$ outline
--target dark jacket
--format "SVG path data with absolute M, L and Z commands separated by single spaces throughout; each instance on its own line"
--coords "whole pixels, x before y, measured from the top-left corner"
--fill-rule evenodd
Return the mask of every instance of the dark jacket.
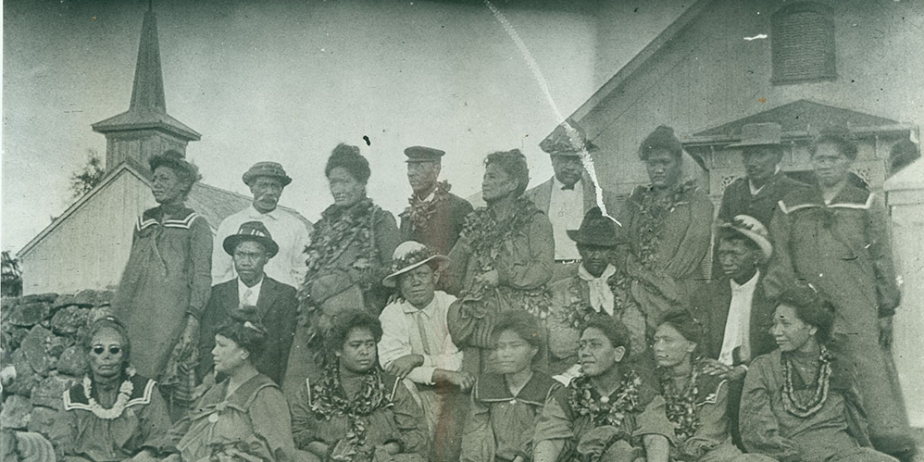
M 197 369 L 197 376 L 199 380 L 212 371 L 214 364 L 211 352 L 215 344 L 215 333 L 226 323 L 232 320 L 232 316 L 254 322 L 258 321 L 266 328 L 267 332 L 263 355 L 254 362 L 258 371 L 280 384 L 285 376 L 289 354 L 295 333 L 298 301 L 295 288 L 264 276 L 255 313 L 247 313 L 239 307 L 238 278 L 213 286 L 210 298 L 200 322 L 199 365 Z
M 748 215 L 755 218 L 767 227 L 769 227 L 773 214 L 778 208 L 778 202 L 795 189 L 808 187 L 805 184 L 792 179 L 782 172 L 777 172 L 770 181 L 756 195 L 752 195 L 747 178 L 738 178 L 728 186 L 724 190 L 718 215 L 718 219 L 726 222 L 730 221 L 737 215 Z
M 721 351 L 732 295 L 729 281 L 725 276 L 708 283 L 697 291 L 692 298 L 692 311 L 695 317 L 703 323 L 705 337 L 703 346 L 708 357 L 717 359 Z M 752 301 L 750 325 L 750 336 L 751 358 L 771 352 L 776 348 L 776 344 L 769 332 L 776 304 L 766 297 L 761 279 L 757 284 Z M 735 353 L 735 364 L 739 363 L 738 355 Z
M 400 236 L 402 242 L 412 240 L 425 244 L 434 251 L 442 255 L 447 255 L 455 244 L 459 237 L 468 214 L 473 211 L 473 207 L 467 200 L 448 192 L 448 200 L 435 203 L 435 210 L 423 228 L 414 229 L 408 208 L 400 214 Z

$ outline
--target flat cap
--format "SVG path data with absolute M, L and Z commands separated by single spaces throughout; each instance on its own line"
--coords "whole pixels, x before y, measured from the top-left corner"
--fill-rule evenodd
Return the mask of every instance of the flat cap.
M 438 162 L 445 153 L 445 151 L 433 148 L 421 146 L 413 146 L 405 149 L 404 153 L 407 157 L 406 163 L 429 162 Z
M 287 175 L 281 164 L 274 162 L 265 161 L 254 164 L 248 171 L 243 174 L 242 179 L 245 184 L 249 186 L 254 179 L 262 176 L 279 178 L 285 187 L 293 180 Z

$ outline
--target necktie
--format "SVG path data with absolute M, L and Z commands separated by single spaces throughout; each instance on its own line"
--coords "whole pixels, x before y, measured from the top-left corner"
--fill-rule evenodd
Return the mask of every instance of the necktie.
M 247 288 L 244 293 L 243 298 L 243 300 L 241 300 L 242 305 L 255 305 L 252 300 L 253 296 L 253 292 L 252 288 Z
M 416 322 L 424 352 L 427 355 L 431 355 L 431 349 L 426 331 L 423 311 L 422 310 L 415 313 Z
M 594 277 L 581 265 L 578 271 L 579 278 L 587 283 L 590 297 L 589 304 L 598 312 L 602 311 L 613 316 L 614 310 L 615 298 L 608 284 L 608 279 L 615 274 L 616 268 L 610 264 L 599 278 Z
M 561 188 L 561 190 L 574 190 L 574 185 L 569 186 L 567 185 L 563 185 Z

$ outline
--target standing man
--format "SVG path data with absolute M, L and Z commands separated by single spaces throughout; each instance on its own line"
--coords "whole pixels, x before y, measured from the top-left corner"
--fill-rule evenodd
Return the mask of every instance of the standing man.
M 279 254 L 266 264 L 266 273 L 278 281 L 297 288 L 304 279 L 306 267 L 306 256 L 303 251 L 309 243 L 309 230 L 302 220 L 290 213 L 278 209 L 277 204 L 284 188 L 292 181 L 281 165 L 275 162 L 257 162 L 242 177 L 243 181 L 250 189 L 253 196 L 252 206 L 227 217 L 219 226 L 214 241 L 216 245 L 213 255 L 212 270 L 212 283 L 216 284 L 234 279 L 237 275 L 230 255 L 224 252 L 221 246 L 225 239 L 235 233 L 246 221 L 261 221 L 272 234 L 279 248 Z
M 404 153 L 407 157 L 407 178 L 414 192 L 408 200 L 409 205 L 400 216 L 401 241 L 418 241 L 442 255 L 447 255 L 459 237 L 467 215 L 473 211 L 472 205 L 463 198 L 450 193 L 451 186 L 447 181 L 438 182 L 441 166 L 441 158 L 446 152 L 437 149 L 420 146 L 406 148 Z
M 213 286 L 209 300 L 202 317 L 197 378 L 201 381 L 213 371 L 214 363 L 211 351 L 215 345 L 215 334 L 221 326 L 232 321 L 261 323 L 267 331 L 266 342 L 261 356 L 254 363 L 259 371 L 280 384 L 284 376 L 295 331 L 298 305 L 295 288 L 277 281 L 264 273 L 264 268 L 280 249 L 264 224 L 256 220 L 242 224 L 238 232 L 224 239 L 222 243 L 223 251 L 232 258 L 237 278 Z
M 555 262 L 552 282 L 564 279 L 576 273 L 581 256 L 575 243 L 568 237 L 567 230 L 582 221 L 585 213 L 597 205 L 595 188 L 594 184 L 584 169 L 581 157 L 582 150 L 593 152 L 598 150 L 597 146 L 587 140 L 582 132 L 573 124 L 566 126 L 567 122 L 558 126 L 549 137 L 539 145 L 542 150 L 549 153 L 554 171 L 554 176 L 545 182 L 529 190 L 525 194 L 537 207 L 547 215 L 552 224 L 555 248 L 554 256 Z M 616 197 L 604 190 L 603 196 L 607 214 L 611 216 L 616 216 Z

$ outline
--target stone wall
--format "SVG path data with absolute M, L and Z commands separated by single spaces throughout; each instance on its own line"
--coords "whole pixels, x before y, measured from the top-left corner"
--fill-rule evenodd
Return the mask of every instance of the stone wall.
M 3 350 L 2 367 L 15 366 L 16 378 L 3 388 L 3 401 L 0 424 L 5 429 L 29 430 L 47 435 L 56 414 L 61 408 L 63 392 L 85 375 L 87 367 L 85 347 L 90 322 L 110 313 L 111 291 L 84 290 L 76 294 L 38 294 L 15 298 L 3 298 L 0 312 L 0 346 Z

